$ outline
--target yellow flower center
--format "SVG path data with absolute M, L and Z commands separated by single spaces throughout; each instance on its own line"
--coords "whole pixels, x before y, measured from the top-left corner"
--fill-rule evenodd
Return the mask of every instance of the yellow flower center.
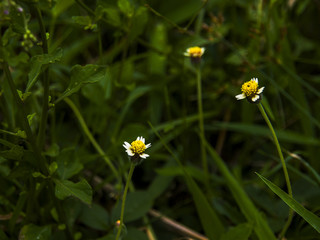
M 191 57 L 201 57 L 203 53 L 201 48 L 196 46 L 197 47 L 192 47 L 188 49 L 188 53 L 189 53 Z
M 255 95 L 258 91 L 258 83 L 256 81 L 252 80 L 249 81 L 244 83 L 241 88 L 242 93 L 247 97 L 250 97 Z
M 143 152 L 144 154 L 145 148 L 146 150 L 146 145 L 140 140 L 136 140 L 132 142 L 131 145 L 130 150 L 135 154 L 139 154 L 140 156 Z

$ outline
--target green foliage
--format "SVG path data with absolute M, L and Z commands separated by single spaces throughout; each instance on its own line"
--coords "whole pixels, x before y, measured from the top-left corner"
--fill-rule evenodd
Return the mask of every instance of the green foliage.
M 257 174 L 273 192 L 279 196 L 285 203 L 302 217 L 315 229 L 320 233 L 320 218 L 305 208 L 298 202 L 294 199 L 292 198 L 286 193 L 274 184 L 267 179 L 262 176 L 258 174 Z
M 124 189 L 130 164 L 123 145 L 124 141 L 131 143 L 140 135 L 153 145 L 145 151 L 150 156 L 134 169 L 124 210 L 123 240 L 139 239 L 197 239 L 186 228 L 214 240 L 240 239 L 269 240 L 279 235 L 287 224 L 289 207 L 296 212 L 284 236 L 288 240 L 303 239 L 319 239 L 320 165 L 319 159 L 320 97 L 320 53 L 317 2 L 308 0 L 292 1 L 234 1 L 154 0 L 150 1 L 128 0 L 3 0 L 0 4 L 0 239 L 105 240 L 116 238 Z M 276 132 L 288 170 L 294 197 L 288 195 L 281 163 L 269 129 L 256 106 L 244 100 L 236 101 L 235 95 L 240 94 L 242 83 L 255 77 L 259 78 L 259 87 L 265 86 L 262 102 Z M 205 52 L 201 59 L 191 59 L 184 56 L 186 49 L 193 46 L 205 47 Z M 198 69 L 201 73 L 202 92 L 200 96 L 196 78 Z M 203 168 L 203 158 L 207 161 L 209 175 Z M 202 104 L 203 114 L 199 114 L 199 96 Z M 163 215 L 154 218 L 153 209 Z M 204 134 L 199 130 L 202 120 L 204 124 Z

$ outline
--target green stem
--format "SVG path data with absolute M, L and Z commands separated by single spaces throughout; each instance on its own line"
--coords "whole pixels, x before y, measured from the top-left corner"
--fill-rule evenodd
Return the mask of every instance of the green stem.
M 44 72 L 43 73 L 43 96 L 42 111 L 39 130 L 37 141 L 37 143 L 39 147 L 39 149 L 42 149 L 44 144 L 45 135 L 45 131 L 47 124 L 49 105 L 48 106 L 49 98 L 49 83 L 48 68 L 45 68 Z M 48 44 L 46 35 L 46 31 L 43 20 L 41 12 L 38 6 L 35 6 L 34 8 L 36 16 L 37 17 L 41 35 L 42 43 L 43 54 L 48 54 Z
M 3 69 L 10 87 L 10 89 L 13 95 L 14 100 L 18 108 L 21 115 L 22 123 L 24 131 L 25 130 L 28 142 L 29 142 L 32 150 L 35 154 L 38 165 L 45 175 L 46 174 L 48 173 L 46 165 L 46 159 L 42 156 L 40 151 L 36 143 L 35 137 L 34 136 L 32 132 L 28 121 L 27 114 L 25 108 L 24 103 L 21 99 L 18 94 L 17 89 L 11 75 L 8 64 L 7 62 L 3 62 Z
M 281 162 L 284 174 L 288 192 L 289 196 L 292 197 L 292 190 L 288 172 L 286 165 L 286 163 L 283 156 L 279 142 L 273 127 L 261 103 L 259 103 L 258 106 L 259 109 L 269 128 L 272 134 L 273 140 L 276 146 Z M 279 239 L 282 239 L 290 225 L 293 217 L 293 211 L 290 207 L 289 210 L 289 214 L 288 219 L 284 227 L 279 235 Z
M 200 66 L 197 66 L 197 72 L 196 70 L 197 80 L 197 95 L 198 109 L 199 121 L 200 135 L 202 136 L 201 139 L 201 155 L 202 165 L 204 172 L 206 180 L 207 185 L 208 184 L 209 178 L 209 174 L 207 162 L 205 146 L 203 139 L 205 139 L 204 128 L 203 112 L 202 99 L 202 92 L 201 77 L 201 73 Z
M 120 223 L 117 234 L 116 239 L 117 240 L 119 239 L 121 232 L 123 224 L 124 213 L 125 205 L 126 198 L 129 185 L 130 182 L 132 177 L 135 166 L 135 165 L 132 161 L 130 168 L 126 183 L 123 195 L 122 201 L 121 212 L 120 219 Z
M 76 106 L 69 98 L 65 98 L 64 100 L 70 107 L 73 111 L 77 118 L 84 132 L 94 147 L 97 151 L 103 158 L 105 161 L 109 166 L 116 177 L 118 177 L 118 173 L 116 169 L 110 160 L 100 146 L 96 141 L 92 135 L 85 122 L 80 112 Z
M 91 9 L 85 4 L 80 0 L 75 0 L 75 2 L 89 13 L 90 15 L 95 16 L 95 12 Z

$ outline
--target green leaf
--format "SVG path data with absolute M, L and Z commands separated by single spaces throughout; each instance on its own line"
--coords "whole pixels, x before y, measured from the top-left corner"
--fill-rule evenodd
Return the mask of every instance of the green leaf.
M 130 29 L 129 39 L 132 40 L 139 36 L 141 34 L 142 34 L 148 21 L 148 12 L 146 8 L 144 7 L 139 7 L 135 13 L 133 19 L 133 23 L 131 28 Z
M 207 236 L 211 239 L 219 239 L 225 230 L 218 216 L 215 212 L 212 207 L 208 202 L 205 196 L 194 180 L 187 174 L 185 172 L 185 177 L 187 185 L 188 185 L 189 191 L 192 195 L 203 227 Z
M 51 226 L 38 226 L 33 224 L 29 224 L 22 227 L 22 228 L 19 235 L 19 239 L 28 240 L 50 240 L 51 238 Z
M 71 73 L 71 79 L 68 87 L 55 103 L 56 103 L 60 101 L 64 98 L 78 91 L 85 84 L 94 83 L 101 80 L 105 78 L 106 74 L 106 68 L 105 66 L 101 66 L 89 64 L 85 66 L 76 65 L 72 68 Z
M 123 240 L 138 240 L 136 239 L 142 240 L 146 240 L 151 239 L 147 237 L 146 233 L 140 229 L 140 230 L 136 228 L 129 228 L 127 229 L 127 233 L 123 238 Z
M 57 163 L 56 162 L 52 162 L 49 166 L 49 174 L 52 175 L 55 173 L 58 167 Z
M 127 222 L 133 221 L 138 219 L 144 216 L 152 206 L 153 201 L 147 191 L 134 191 L 136 192 L 131 192 L 127 194 L 126 205 L 124 215 L 124 221 Z M 112 218 L 114 222 L 118 220 L 120 218 L 121 206 L 122 201 L 119 201 L 119 202 L 113 210 Z
M 25 32 L 26 21 L 25 17 L 24 12 L 19 12 L 16 6 L 11 6 L 9 11 L 10 13 L 11 22 L 13 31 L 14 31 L 20 34 L 24 34 Z
M 72 148 L 67 148 L 62 150 L 57 158 L 57 161 L 58 167 L 57 171 L 61 179 L 68 179 L 80 172 L 83 168 L 83 164 L 80 162 L 78 157 L 75 153 L 74 149 Z
M 24 150 L 22 146 L 17 145 L 13 145 L 11 149 L 9 150 L 0 151 L 0 157 L 2 157 L 8 159 L 17 160 L 21 160 L 24 153 Z
M 256 234 L 260 240 L 276 240 L 276 239 L 272 231 L 267 222 L 263 217 L 250 199 L 247 194 L 239 183 L 234 176 L 233 176 L 224 162 L 212 147 L 205 141 L 206 146 L 209 154 L 214 160 L 218 168 L 226 181 L 226 183 L 242 212 L 249 222 L 255 223 L 253 227 Z
M 305 208 L 298 202 L 295 199 L 291 197 L 277 186 L 270 181 L 264 177 L 257 173 L 256 173 L 272 191 L 278 196 L 291 208 L 296 212 L 310 224 L 314 229 L 320 233 L 320 218 L 310 211 Z
M 212 124 L 213 129 L 214 128 L 219 128 L 217 129 L 225 128 L 229 130 L 253 135 L 258 136 L 262 136 L 266 137 L 267 136 L 271 136 L 270 134 L 270 130 L 266 127 L 253 124 L 239 123 L 234 123 L 216 122 Z M 320 143 L 319 139 L 311 137 L 298 133 L 288 130 L 275 130 L 276 134 L 279 139 L 279 141 L 289 142 L 298 144 L 313 145 L 320 145 Z
M 82 179 L 80 182 L 76 183 L 67 180 L 63 180 L 53 179 L 56 184 L 55 190 L 55 194 L 57 198 L 62 200 L 70 196 L 76 197 L 82 201 L 87 204 L 91 204 L 92 200 L 92 189 L 91 187 L 85 179 Z
M 41 69 L 42 65 L 43 65 L 56 62 L 56 61 L 60 61 L 62 56 L 63 52 L 61 48 L 58 48 L 54 53 L 50 54 L 45 54 L 33 56 L 31 59 L 31 69 L 28 75 L 28 83 L 25 92 L 29 92 L 30 88 L 35 84 L 41 71 Z
M 9 240 L 9 239 L 3 231 L 4 230 L 0 229 L 0 239 L 5 240 Z
M 52 9 L 52 11 L 51 11 L 55 19 L 57 17 L 67 9 L 73 4 L 74 4 L 74 0 L 56 0 L 56 4 L 55 5 Z
M 230 228 L 230 230 L 226 233 L 224 234 L 220 240 L 248 240 L 251 234 L 253 226 L 251 225 L 253 224 L 246 223 L 242 223 L 244 224 L 240 224 L 235 227 Z
M 123 12 L 127 17 L 131 18 L 134 12 L 134 8 L 130 2 L 129 0 L 118 0 L 118 6 L 121 12 Z
M 108 6 L 98 5 L 98 6 L 96 9 L 96 14 L 97 20 L 104 18 L 106 22 L 115 27 L 120 27 L 122 23 L 121 20 L 120 16 L 119 11 L 118 9 L 112 6 Z
M 102 207 L 100 205 L 94 204 L 91 207 L 87 206 L 83 207 L 83 210 L 79 218 L 80 221 L 86 225 L 94 229 L 103 231 L 108 230 L 109 226 L 108 224 L 109 220 L 109 215 L 107 211 Z

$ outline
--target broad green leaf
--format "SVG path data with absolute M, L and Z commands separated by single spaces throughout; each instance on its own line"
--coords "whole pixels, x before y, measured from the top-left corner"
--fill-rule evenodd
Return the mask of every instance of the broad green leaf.
M 73 4 L 74 4 L 74 0 L 56 0 L 56 4 L 55 5 L 52 9 L 52 11 L 51 11 L 55 19 L 57 17 L 67 9 Z
M 123 240 L 146 240 L 150 239 L 146 234 L 142 229 L 132 228 L 132 227 L 127 229 L 127 233 L 123 238 Z
M 209 154 L 214 160 L 218 168 L 226 181 L 226 183 L 238 205 L 242 212 L 249 222 L 253 223 L 253 229 L 256 234 L 260 240 L 274 240 L 276 239 L 272 231 L 267 222 L 263 217 L 250 199 L 246 193 L 243 188 L 236 179 L 231 173 L 224 162 L 212 147 L 205 141 L 206 146 Z
M 89 64 L 84 66 L 76 65 L 72 68 L 71 73 L 71 79 L 68 87 L 65 91 L 59 98 L 56 102 L 56 103 L 60 101 L 64 98 L 78 91 L 85 84 L 94 83 L 101 80 L 105 78 L 106 72 L 106 68 L 105 66 L 101 66 Z
M 30 88 L 35 84 L 41 71 L 42 64 L 43 65 L 47 65 L 45 64 L 53 63 L 60 60 L 62 56 L 63 52 L 61 48 L 58 48 L 54 53 L 50 54 L 45 54 L 33 56 L 31 59 L 31 69 L 28 75 L 28 83 L 25 92 L 29 92 Z
M 19 237 L 20 240 L 50 240 L 51 238 L 51 226 L 38 226 L 33 224 L 30 224 L 23 226 L 20 232 Z
M 51 157 L 57 157 L 59 155 L 60 149 L 59 145 L 58 145 L 55 143 L 53 144 L 48 148 L 44 154 Z
M 277 195 L 291 208 L 296 212 L 303 218 L 315 229 L 320 233 L 320 218 L 310 211 L 305 208 L 298 202 L 293 198 L 291 197 L 281 189 L 270 181 L 264 177 L 257 173 L 256 173 L 272 191 Z
M 142 34 L 145 28 L 148 21 L 148 12 L 146 8 L 144 7 L 139 7 L 136 11 L 133 17 L 133 22 L 132 26 L 129 31 L 129 39 L 132 40 L 139 36 L 141 34 Z
M 126 204 L 125 208 L 124 217 L 124 221 L 127 222 L 133 221 L 138 219 L 142 217 L 151 209 L 153 201 L 151 197 L 149 195 L 147 191 L 134 191 L 136 192 L 131 192 L 127 194 Z M 112 222 L 113 222 L 117 221 L 120 217 L 121 207 L 122 200 L 117 205 L 113 210 L 112 218 Z
M 83 168 L 83 164 L 80 162 L 78 157 L 75 153 L 74 149 L 72 148 L 66 148 L 68 149 L 63 149 L 57 157 L 57 163 L 58 167 L 57 172 L 59 175 L 61 179 L 68 179 L 80 172 Z
M 2 157 L 8 159 L 17 160 L 21 160 L 22 157 L 24 153 L 24 150 L 22 146 L 17 145 L 13 145 L 11 149 L 9 150 L 0 151 L 0 157 Z
M 96 30 L 97 28 L 97 24 L 93 23 L 91 18 L 88 16 L 73 16 L 72 19 L 74 22 L 82 26 L 84 26 L 84 30 L 88 30 L 88 29 L 92 30 Z
M 17 7 L 13 6 L 11 6 L 9 11 L 11 20 L 12 27 L 13 31 L 14 31 L 20 34 L 24 34 L 26 29 L 25 30 L 26 22 L 25 16 L 24 12 L 22 12 L 18 11 Z
M 62 200 L 70 196 L 76 197 L 82 201 L 87 204 L 91 204 L 92 198 L 92 189 L 91 187 L 85 179 L 82 179 L 80 182 L 76 183 L 66 180 L 62 180 L 54 179 L 54 181 L 56 185 L 55 189 L 55 193 L 56 197 Z
M 3 240 L 9 240 L 9 239 L 3 231 L 4 230 L 0 229 L 0 239 Z
M 240 224 L 235 227 L 230 228 L 222 237 L 220 240 L 248 240 L 251 234 L 253 228 L 252 224 L 246 223 L 242 224 Z
M 131 18 L 134 12 L 134 8 L 129 0 L 118 0 L 118 6 L 121 12 L 125 14 L 126 16 L 130 18 L 130 16 Z
M 98 5 L 98 7 L 96 9 L 96 14 L 97 20 L 101 19 L 102 17 L 108 23 L 112 26 L 117 27 L 121 27 L 121 23 L 122 24 L 120 16 L 119 11 L 117 8 L 112 6 Z
M 102 207 L 101 206 L 96 204 L 92 204 L 92 206 L 84 206 L 81 214 L 79 218 L 79 222 L 80 221 L 86 225 L 94 229 L 103 231 L 108 230 L 109 226 L 109 215 L 107 211 Z

